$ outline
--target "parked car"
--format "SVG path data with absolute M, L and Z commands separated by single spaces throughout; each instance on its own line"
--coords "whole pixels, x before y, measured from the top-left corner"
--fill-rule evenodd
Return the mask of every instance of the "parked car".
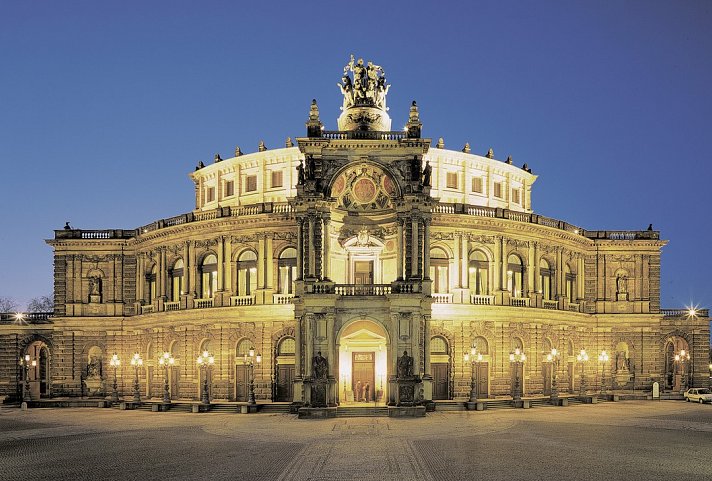
M 712 391 L 707 388 L 691 388 L 684 392 L 684 397 L 688 402 L 695 401 L 702 403 L 712 403 Z

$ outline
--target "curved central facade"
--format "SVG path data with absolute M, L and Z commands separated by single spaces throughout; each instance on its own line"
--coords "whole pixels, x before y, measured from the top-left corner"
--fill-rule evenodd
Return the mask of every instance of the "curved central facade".
M 654 382 L 675 390 L 706 381 L 709 329 L 704 315 L 660 310 L 660 251 L 664 244 L 657 231 L 593 231 L 533 213 L 531 191 L 536 178 L 527 167 L 496 159 L 491 149 L 484 155 L 471 154 L 469 144 L 457 152 L 423 137 L 417 104 L 413 101 L 404 131 L 385 131 L 387 82 L 382 67 L 350 61 L 340 85 L 344 101 L 337 131 L 324 130 L 316 101 L 312 102 L 305 136 L 279 149 L 259 149 L 203 165 L 190 174 L 195 184 L 195 210 L 132 230 L 58 230 L 48 243 L 55 249 L 55 313 L 46 323 L 14 328 L 18 357 L 31 352 L 41 366 L 29 373 L 31 396 L 102 395 L 111 391 L 110 358 L 115 354 L 124 361 L 117 375 L 120 394 L 181 399 L 198 399 L 206 383 L 212 400 L 248 401 L 251 389 L 256 399 L 319 407 L 364 402 L 402 404 L 508 396 L 549 395 L 554 390 L 574 392 L 648 388 Z M 215 360 L 207 370 L 195 361 L 206 350 Z M 686 365 L 674 362 L 681 349 L 692 355 Z M 168 368 L 158 362 L 164 352 L 174 360 Z M 139 369 L 127 365 L 136 354 L 143 360 Z

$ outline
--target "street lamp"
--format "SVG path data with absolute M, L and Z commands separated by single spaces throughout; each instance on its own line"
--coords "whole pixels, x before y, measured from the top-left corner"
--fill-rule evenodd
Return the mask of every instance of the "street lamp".
M 254 367 L 255 363 L 260 364 L 262 359 L 261 354 L 255 353 L 255 349 L 251 347 L 248 352 L 249 353 L 244 355 L 244 363 L 249 366 L 250 370 L 249 391 L 248 404 L 255 405 L 256 403 L 254 391 Z
M 687 386 L 687 375 L 686 364 L 690 359 L 690 355 L 686 350 L 682 349 L 679 353 L 675 354 L 674 359 L 676 366 L 678 366 L 678 370 L 681 374 L 681 378 L 682 390 L 684 391 Z
M 510 364 L 512 365 L 515 372 L 515 377 L 512 396 L 514 401 L 518 401 L 521 400 L 520 384 L 519 373 L 521 367 L 526 360 L 526 355 L 522 352 L 520 348 L 516 348 L 514 352 L 511 352 L 509 356 Z
M 171 404 L 169 385 L 169 367 L 171 367 L 175 364 L 175 360 L 169 352 L 164 352 L 162 356 L 159 359 L 159 364 L 164 367 L 164 379 L 163 404 Z
M 203 380 L 201 403 L 206 404 L 210 404 L 209 393 L 208 379 L 209 371 L 212 367 L 214 363 L 214 357 L 209 354 L 206 349 L 197 359 L 197 363 L 202 372 Z
M 581 364 L 581 368 L 580 391 L 580 396 L 584 396 L 586 388 L 585 383 L 586 385 L 585 370 L 585 363 L 589 361 L 589 357 L 585 349 L 581 349 L 580 353 L 576 357 L 577 361 Z
M 140 394 L 139 375 L 139 368 L 143 365 L 143 361 L 139 354 L 135 353 L 132 358 L 130 362 L 134 369 L 135 373 L 133 391 L 133 400 L 136 404 L 141 402 Z
M 26 354 L 24 357 L 19 359 L 19 365 L 23 367 L 24 379 L 24 390 L 22 398 L 22 402 L 31 402 L 30 388 L 29 375 L 29 370 L 30 366 L 34 368 L 37 366 L 37 361 L 34 359 L 31 360 L 30 354 Z
M 603 394 L 605 383 L 605 366 L 606 364 L 609 360 L 609 356 L 605 350 L 604 350 L 599 354 L 598 358 L 598 362 L 602 363 L 602 368 L 601 373 L 602 371 L 601 380 L 601 387 L 600 385 L 601 394 Z
M 470 353 L 464 353 L 464 362 L 466 363 L 471 362 L 471 385 L 470 398 L 469 402 L 476 402 L 478 391 L 477 393 L 478 377 L 478 368 L 480 363 L 483 362 L 483 356 L 481 353 L 477 353 L 476 347 L 473 346 L 470 351 Z
M 547 354 L 546 359 L 547 362 L 551 363 L 552 371 L 551 394 L 550 396 L 552 401 L 558 400 L 558 386 L 557 379 L 558 363 L 560 355 L 556 348 L 552 348 L 551 352 Z
M 117 354 L 113 354 L 110 363 L 114 370 L 113 386 L 112 393 L 112 403 L 116 403 L 119 402 L 119 397 L 117 388 L 117 369 L 120 365 L 120 360 Z

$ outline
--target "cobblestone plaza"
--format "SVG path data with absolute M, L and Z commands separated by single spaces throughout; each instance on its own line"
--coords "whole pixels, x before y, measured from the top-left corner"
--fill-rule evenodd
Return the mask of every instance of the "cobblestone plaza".
M 574 479 L 707 479 L 712 473 L 712 406 L 670 401 L 627 401 L 623 402 L 518 410 L 513 409 L 478 412 L 434 413 L 420 419 L 360 418 L 302 421 L 289 414 L 216 414 L 158 413 L 104 409 L 32 409 L 27 411 L 6 407 L 0 409 L 0 480 L 71 479 L 173 479 L 326 480 L 356 479 L 367 480 Z

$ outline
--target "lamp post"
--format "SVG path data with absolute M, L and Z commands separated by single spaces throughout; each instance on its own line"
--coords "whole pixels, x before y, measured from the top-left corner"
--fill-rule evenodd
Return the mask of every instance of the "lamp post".
M 602 395 L 604 391 L 605 381 L 605 368 L 606 364 L 609 360 L 609 356 L 605 350 L 604 350 L 599 354 L 598 359 L 598 360 L 602 365 L 601 383 L 600 390 Z
M 255 405 L 256 403 L 254 391 L 254 367 L 255 363 L 260 364 L 262 359 L 261 354 L 255 353 L 255 349 L 251 347 L 248 352 L 249 353 L 244 355 L 244 362 L 248 365 L 250 370 L 249 388 L 248 405 Z
M 212 367 L 214 363 L 214 357 L 210 355 L 207 350 L 203 351 L 202 355 L 197 358 L 197 363 L 202 372 L 203 381 L 202 388 L 202 393 L 201 402 L 204 404 L 210 404 L 209 393 L 208 379 L 209 375 L 209 371 Z
M 552 401 L 556 401 L 558 398 L 558 385 L 557 380 L 558 362 L 560 354 L 556 348 L 552 348 L 551 352 L 547 354 L 546 358 L 547 362 L 551 363 L 552 371 L 551 394 L 550 396 Z
M 164 369 L 164 383 L 163 398 L 162 402 L 165 404 L 171 404 L 169 382 L 169 367 L 171 367 L 175 364 L 175 360 L 169 352 L 164 352 L 162 356 L 159 359 L 159 363 Z
M 579 388 L 580 396 L 584 396 L 586 389 L 585 364 L 589 361 L 589 357 L 585 349 L 581 349 L 580 353 L 576 357 L 577 361 L 581 364 L 581 375 L 580 384 Z
M 133 400 L 136 404 L 141 402 L 140 392 L 139 375 L 139 368 L 143 365 L 143 361 L 139 354 L 135 353 L 132 358 L 130 362 L 134 368 L 135 378 L 134 376 L 133 396 Z
M 687 386 L 688 382 L 687 377 L 686 364 L 690 359 L 690 355 L 686 350 L 682 349 L 679 353 L 675 354 L 674 359 L 675 364 L 678 368 L 678 372 L 680 372 L 681 380 L 681 390 L 684 391 Z
M 526 360 L 526 355 L 522 352 L 520 348 L 516 348 L 515 351 L 510 353 L 509 358 L 511 364 L 515 372 L 515 376 L 513 389 L 512 396 L 514 401 L 518 401 L 521 400 L 520 382 L 519 376 L 519 372 L 521 367 Z
M 20 358 L 19 363 L 23 368 L 24 378 L 24 386 L 22 398 L 22 402 L 27 402 L 31 401 L 30 387 L 29 376 L 29 370 L 30 366 L 35 367 L 37 366 L 37 361 L 34 359 L 31 360 L 31 356 L 27 353 L 24 357 Z
M 465 363 L 471 362 L 471 386 L 470 397 L 469 402 L 473 403 L 476 402 L 478 391 L 477 393 L 478 381 L 478 369 L 479 365 L 483 360 L 483 356 L 481 353 L 477 353 L 476 347 L 472 347 L 469 353 L 464 353 L 464 359 Z
M 113 354 L 109 364 L 113 367 L 114 373 L 112 391 L 112 395 L 111 400 L 113 404 L 119 402 L 118 388 L 117 383 L 117 369 L 120 365 L 120 360 L 117 354 Z

